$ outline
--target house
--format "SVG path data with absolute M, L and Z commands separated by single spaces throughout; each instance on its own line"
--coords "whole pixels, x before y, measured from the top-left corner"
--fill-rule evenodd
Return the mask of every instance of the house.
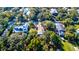
M 24 16 L 25 15 L 29 15 L 31 13 L 29 9 L 30 8 L 24 8 L 23 11 Z
M 39 21 L 39 24 L 37 26 L 38 35 L 42 35 L 44 32 L 44 28 Z
M 28 23 L 24 23 L 26 24 L 19 26 L 15 26 L 13 30 L 13 32 L 17 32 L 15 33 L 20 32 L 28 32 Z
M 20 9 L 20 12 L 23 12 L 23 15 L 27 15 L 26 16 L 30 14 L 31 13 L 29 8 L 24 7 Z
M 55 16 L 59 15 L 58 14 L 58 11 L 56 9 L 52 8 L 50 11 L 51 14 Z
M 63 24 L 59 22 L 57 22 L 55 23 L 56 27 L 56 33 L 61 36 L 63 37 L 64 35 L 65 29 Z

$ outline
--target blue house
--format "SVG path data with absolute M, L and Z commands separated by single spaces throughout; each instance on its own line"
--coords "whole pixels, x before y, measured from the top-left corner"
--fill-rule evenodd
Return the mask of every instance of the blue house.
M 24 23 L 26 24 L 19 26 L 15 26 L 13 30 L 13 32 L 17 32 L 15 33 L 19 32 L 23 32 L 27 33 L 28 31 L 28 23 Z
M 59 22 L 57 22 L 55 23 L 56 27 L 56 33 L 62 37 L 64 37 L 64 34 L 65 30 L 64 25 Z

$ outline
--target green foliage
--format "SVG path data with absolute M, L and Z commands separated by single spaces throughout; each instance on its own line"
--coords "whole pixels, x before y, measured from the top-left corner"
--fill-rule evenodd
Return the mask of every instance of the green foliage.
M 66 31 L 70 32 L 72 32 L 70 33 L 75 32 L 76 28 L 75 30 L 74 26 L 70 25 L 66 27 Z
M 28 48 L 34 50 L 32 51 L 36 50 L 34 51 L 39 50 L 40 52 L 40 47 L 39 49 L 40 44 L 40 40 L 37 38 L 33 38 L 28 46 Z
M 62 46 L 61 40 L 59 36 L 57 36 L 54 32 L 50 31 L 47 31 L 44 33 L 45 37 L 45 41 L 48 45 L 51 41 L 55 47 L 56 46 L 54 49 L 56 50 L 57 48 L 61 50 L 63 50 L 61 46 Z
M 74 9 L 73 9 L 69 11 L 69 15 L 71 18 L 78 15 L 77 11 Z
M 7 18 L 11 17 L 12 13 L 7 11 L 3 13 L 2 14 L 3 17 L 7 17 Z
M 35 25 L 31 22 L 29 22 L 29 26 L 30 30 L 31 28 L 35 28 Z
M 40 19 L 41 19 L 41 22 L 44 18 L 46 20 L 50 20 L 52 15 L 51 14 L 49 10 L 45 9 L 44 10 L 40 10 L 42 11 L 38 14 L 37 18 Z
M 38 19 L 37 18 L 37 14 L 39 13 L 39 9 L 37 8 L 30 8 L 31 13 L 29 14 L 28 18 L 32 20 Z
M 14 50 L 19 51 L 58 51 L 56 50 L 65 51 L 72 51 L 76 50 L 74 49 L 75 45 L 77 47 L 79 47 L 79 36 L 76 32 L 76 31 L 79 27 L 78 21 L 77 20 L 77 24 L 72 24 L 74 23 L 73 18 L 74 17 L 78 17 L 78 13 L 77 10 L 76 12 L 77 8 L 69 8 L 69 10 L 61 7 L 60 8 L 56 8 L 58 12 L 58 15 L 54 17 L 58 20 L 56 21 L 58 21 L 62 23 L 64 26 L 65 24 L 65 31 L 66 29 L 65 34 L 64 39 L 63 41 L 60 35 L 59 37 L 58 33 L 57 35 L 55 31 L 56 29 L 55 24 L 52 20 L 54 19 L 52 17 L 54 16 L 50 13 L 50 9 L 52 8 L 46 8 L 32 7 L 34 8 L 29 8 L 31 13 L 30 14 L 26 16 L 27 15 L 23 15 L 23 12 L 17 11 L 19 12 L 10 12 L 8 11 L 4 12 L 0 12 L 0 26 L 1 24 L 0 31 L 0 50 L 3 51 L 16 51 Z M 10 28 L 8 32 L 7 32 L 5 37 L 2 37 L 1 35 L 3 32 L 7 27 L 9 25 L 8 22 L 9 19 L 12 15 L 16 17 L 16 18 L 20 16 L 22 16 L 27 20 L 28 20 L 29 28 L 29 29 L 28 33 L 24 33 L 18 32 L 20 33 L 15 33 L 11 32 L 13 31 L 13 26 Z M 42 25 L 44 29 L 44 33 L 42 35 L 38 35 L 37 33 L 37 29 L 36 25 L 34 25 L 32 21 L 34 20 L 38 20 L 38 22 L 38 23 L 41 22 L 41 26 Z M 16 26 L 21 25 L 24 23 L 22 22 L 16 21 L 15 24 Z M 27 19 L 31 19 L 29 20 Z M 41 19 L 39 20 L 37 19 Z
M 13 28 L 12 26 L 9 30 L 8 36 L 10 36 L 12 34 Z
M 4 18 L 3 20 L 1 17 L 0 22 L 0 24 L 4 26 L 5 27 L 8 23 L 8 18 Z
M 61 42 L 63 43 L 63 47 L 64 51 L 75 51 L 74 46 L 70 43 L 66 41 L 65 42 Z
M 72 24 L 73 20 L 70 18 L 68 18 L 62 21 L 62 23 L 66 26 L 68 26 Z
M 35 29 L 30 29 L 29 31 L 29 35 L 30 34 L 34 36 L 38 33 L 37 32 Z
M 46 20 L 48 21 L 43 21 L 42 24 L 45 28 L 46 27 L 47 30 L 52 30 L 52 32 L 55 28 L 55 24 L 53 22 Z

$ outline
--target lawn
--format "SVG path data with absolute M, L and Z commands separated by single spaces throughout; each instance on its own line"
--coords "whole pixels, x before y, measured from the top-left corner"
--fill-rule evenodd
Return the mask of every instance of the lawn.
M 63 45 L 63 49 L 66 51 L 75 51 L 74 46 L 70 43 L 67 41 L 63 42 L 62 40 Z

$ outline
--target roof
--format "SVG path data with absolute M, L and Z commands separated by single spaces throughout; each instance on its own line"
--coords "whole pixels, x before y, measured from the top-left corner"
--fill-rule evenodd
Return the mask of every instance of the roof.
M 60 30 L 64 30 L 62 31 L 66 30 L 64 29 L 64 25 L 58 22 L 56 24 L 55 22 L 56 28 L 56 29 L 60 31 Z
M 29 15 L 30 13 L 30 12 L 29 8 L 24 8 L 23 12 L 25 15 Z
M 19 26 L 15 26 L 13 30 L 13 32 L 27 32 L 28 30 L 28 24 L 26 23 L 23 25 Z
M 50 13 L 54 14 L 52 13 L 58 13 L 57 10 L 52 8 L 50 11 Z
M 38 34 L 43 34 L 44 30 L 43 26 L 42 26 L 40 22 L 37 26 L 38 28 Z

